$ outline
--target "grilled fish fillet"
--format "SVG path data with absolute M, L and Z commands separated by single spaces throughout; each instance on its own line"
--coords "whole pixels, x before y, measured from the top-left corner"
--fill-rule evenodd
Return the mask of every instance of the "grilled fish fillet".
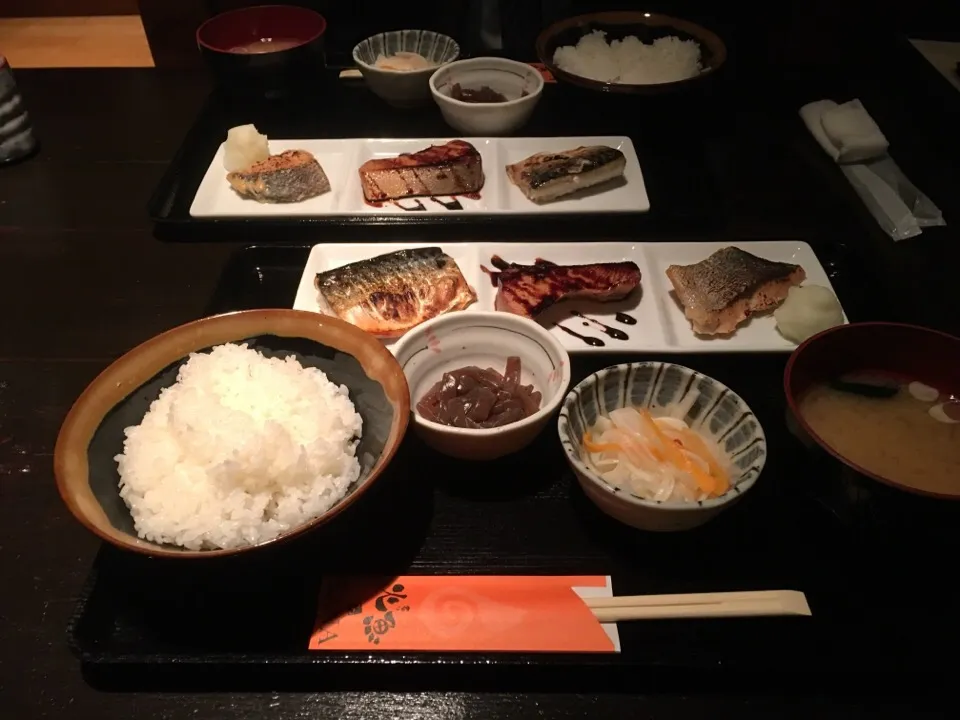
M 541 313 L 551 306 L 563 300 L 584 299 L 601 302 L 615 301 L 625 298 L 640 284 L 641 274 L 638 266 L 632 262 L 601 263 L 584 265 L 558 265 L 539 259 L 534 265 L 504 264 L 498 265 L 500 272 L 492 274 L 499 287 L 494 306 L 497 310 L 532 318 Z
M 506 166 L 506 171 L 510 180 L 533 202 L 544 203 L 572 193 L 622 176 L 627 161 L 621 151 L 605 146 L 582 146 L 572 150 L 555 153 L 538 153 L 515 164 Z
M 254 164 L 244 171 L 227 173 L 227 179 L 230 184 L 240 195 L 249 197 L 263 203 L 293 203 L 317 196 L 330 190 L 330 183 L 323 169 L 312 154 L 303 150 L 288 150 L 278 155 L 274 155 Z
M 383 338 L 399 337 L 418 324 L 441 314 L 464 309 L 477 301 L 476 293 L 467 283 L 455 261 L 438 247 L 401 250 L 346 265 L 317 275 L 315 281 L 317 289 L 338 317 L 376 336 Z
M 418 152 L 400 155 L 394 158 L 375 158 L 364 163 L 358 170 L 365 199 L 369 202 L 373 202 L 422 196 L 447 196 L 479 192 L 484 183 L 481 157 L 474 145 L 462 140 L 454 140 L 442 145 L 429 147 Z
M 775 308 L 785 299 L 790 287 L 801 284 L 806 278 L 804 269 L 798 265 L 766 260 L 735 247 L 726 247 L 716 252 L 701 262 L 685 266 L 671 265 L 666 271 L 695 333 L 707 335 L 723 335 L 731 333 L 753 314 Z

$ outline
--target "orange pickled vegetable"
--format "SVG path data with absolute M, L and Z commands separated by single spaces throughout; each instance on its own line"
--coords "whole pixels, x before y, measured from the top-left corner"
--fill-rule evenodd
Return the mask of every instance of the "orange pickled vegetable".
M 667 460 L 677 467 L 683 470 L 691 475 L 701 490 L 709 494 L 717 493 L 718 484 L 717 479 L 705 472 L 691 460 L 682 453 L 664 434 L 654 421 L 648 410 L 644 408 L 638 410 L 641 420 L 661 443 Z
M 622 452 L 622 447 L 615 443 L 594 443 L 590 432 L 586 431 L 583 436 L 583 445 L 589 452 L 596 453 L 609 451 L 610 452 Z
M 717 461 L 714 456 L 701 437 L 691 430 L 684 430 L 679 433 L 681 440 L 685 447 L 705 460 L 709 467 L 711 475 L 716 479 L 717 483 L 716 494 L 721 495 L 729 489 L 730 482 L 727 473 Z

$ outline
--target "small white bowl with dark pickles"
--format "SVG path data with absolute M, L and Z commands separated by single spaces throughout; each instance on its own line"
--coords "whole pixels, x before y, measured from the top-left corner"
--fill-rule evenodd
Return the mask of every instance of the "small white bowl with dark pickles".
M 542 94 L 544 83 L 541 73 L 528 64 L 502 58 L 480 57 L 448 63 L 435 72 L 430 79 L 430 90 L 446 122 L 454 129 L 469 136 L 494 136 L 510 134 L 520 129 L 529 120 Z
M 558 409 L 570 382 L 570 361 L 568 353 L 551 333 L 534 321 L 507 312 L 454 312 L 434 318 L 409 331 L 394 347 L 394 354 L 404 371 L 410 390 L 414 430 L 428 446 L 445 455 L 466 460 L 492 460 L 515 453 L 530 444 L 540 433 Z

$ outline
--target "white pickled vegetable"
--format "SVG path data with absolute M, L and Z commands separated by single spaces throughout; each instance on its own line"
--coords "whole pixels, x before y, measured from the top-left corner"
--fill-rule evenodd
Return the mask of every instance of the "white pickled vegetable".
M 838 300 L 832 291 L 825 287 L 814 285 L 805 285 L 797 287 L 791 287 L 785 300 L 774 313 L 778 331 L 787 339 L 798 344 L 820 332 L 843 323 L 843 312 Z

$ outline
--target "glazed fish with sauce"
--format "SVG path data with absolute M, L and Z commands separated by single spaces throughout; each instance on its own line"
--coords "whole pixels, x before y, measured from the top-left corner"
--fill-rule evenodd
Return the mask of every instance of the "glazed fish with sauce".
M 495 304 L 497 310 L 532 318 L 559 302 L 573 299 L 609 302 L 624 299 L 640 285 L 641 273 L 639 267 L 631 261 L 577 265 L 558 265 L 540 258 L 532 265 L 507 263 L 495 255 L 491 262 L 500 272 L 488 271 L 498 288 Z
M 380 338 L 397 338 L 422 322 L 445 313 L 464 309 L 478 300 L 476 294 L 466 281 L 455 261 L 438 247 L 401 250 L 360 261 L 317 274 L 314 284 L 336 316 Z
M 700 262 L 686 266 L 672 265 L 665 271 L 687 316 L 695 333 L 707 335 L 725 335 L 734 332 L 736 328 L 754 314 L 775 308 L 783 302 L 791 287 L 800 285 L 806 278 L 804 269 L 798 265 L 767 260 L 735 247 L 725 247 Z
M 330 183 L 322 167 L 312 154 L 303 150 L 289 150 L 277 155 L 269 156 L 243 170 L 227 173 L 227 180 L 237 193 L 262 203 L 290 203 L 299 202 L 322 194 L 330 190 Z
M 443 145 L 433 146 L 414 153 L 405 153 L 393 158 L 375 158 L 367 161 L 358 169 L 364 197 L 367 202 L 375 203 L 406 198 L 429 196 L 450 196 L 477 193 L 482 189 L 484 182 L 481 155 L 473 145 L 463 140 L 453 140 Z
M 536 203 L 545 203 L 586 188 L 592 187 L 622 176 L 626 165 L 626 159 L 621 151 L 607 146 L 582 146 L 572 150 L 552 153 L 548 152 L 539 153 L 505 168 L 510 181 L 520 189 L 528 199 Z

